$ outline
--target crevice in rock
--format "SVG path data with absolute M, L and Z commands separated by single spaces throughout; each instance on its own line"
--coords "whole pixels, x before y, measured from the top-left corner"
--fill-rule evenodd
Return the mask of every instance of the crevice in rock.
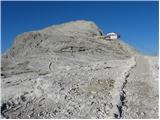
M 128 81 L 128 79 L 132 71 L 132 69 L 134 69 L 136 65 L 136 61 L 135 59 L 135 64 L 132 66 L 131 67 L 126 73 L 125 71 L 125 76 L 124 81 L 121 88 L 119 99 L 120 100 L 118 104 L 116 106 L 118 111 L 118 115 L 117 113 L 114 113 L 114 118 L 119 119 L 123 118 L 123 111 L 124 113 L 123 108 L 125 106 L 126 100 L 126 94 L 125 90 L 124 90 Z
M 118 118 L 122 118 L 123 112 L 123 107 L 125 103 L 126 95 L 126 94 L 124 90 L 125 87 L 127 83 L 128 78 L 130 74 L 130 70 L 126 76 L 125 75 L 125 80 L 122 86 L 120 94 L 120 103 L 121 104 L 117 105 L 117 107 L 119 114 Z
M 49 69 L 51 72 L 51 67 L 52 63 L 51 61 L 49 64 Z
M 69 46 L 63 48 L 58 52 L 84 52 L 89 50 L 89 48 L 83 47 Z

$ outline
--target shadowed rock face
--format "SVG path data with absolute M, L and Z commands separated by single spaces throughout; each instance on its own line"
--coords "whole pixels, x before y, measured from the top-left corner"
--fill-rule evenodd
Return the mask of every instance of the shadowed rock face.
M 158 57 L 153 57 L 145 56 L 137 52 L 136 50 L 120 40 L 104 40 L 99 37 L 103 35 L 102 32 L 93 22 L 81 20 L 53 26 L 37 31 L 27 32 L 22 34 L 17 37 L 11 49 L 10 49 L 2 56 L 1 73 L 2 84 L 1 85 L 2 90 L 1 111 L 2 118 L 80 118 L 154 118 L 158 118 Z

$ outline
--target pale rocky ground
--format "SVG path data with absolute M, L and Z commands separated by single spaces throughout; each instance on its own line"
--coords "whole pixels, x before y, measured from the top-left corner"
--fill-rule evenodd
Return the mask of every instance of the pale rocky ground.
M 17 37 L 11 49 L 6 52 L 2 57 L 1 72 L 1 114 L 2 118 L 80 118 L 158 118 L 158 101 L 159 97 L 158 88 L 158 72 L 159 68 L 158 63 L 158 57 L 142 55 L 133 48 L 120 40 L 114 40 L 110 41 L 103 40 L 98 37 L 102 35 L 101 31 L 93 22 L 81 20 L 53 26 L 37 31 L 27 32 L 22 34 Z

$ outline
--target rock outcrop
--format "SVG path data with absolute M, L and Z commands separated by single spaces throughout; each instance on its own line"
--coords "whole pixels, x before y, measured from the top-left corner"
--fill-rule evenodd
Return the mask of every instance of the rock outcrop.
M 103 36 L 102 32 L 93 22 L 81 20 L 53 26 L 41 30 L 23 33 L 17 37 L 11 49 L 10 49 L 2 56 L 1 60 L 1 114 L 2 118 L 65 118 L 126 118 L 158 118 L 158 100 L 159 96 L 158 91 L 158 57 L 152 57 L 143 55 L 127 44 L 118 39 L 110 41 L 100 39 L 96 36 Z

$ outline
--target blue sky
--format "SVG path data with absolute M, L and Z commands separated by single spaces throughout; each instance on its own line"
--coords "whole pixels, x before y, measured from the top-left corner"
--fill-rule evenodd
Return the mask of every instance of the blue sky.
M 62 23 L 70 21 L 79 20 L 88 20 L 93 21 L 102 29 L 104 33 L 111 32 L 116 32 L 120 33 L 122 40 L 134 47 L 141 52 L 145 54 L 154 55 L 158 55 L 158 51 L 159 46 L 158 35 L 159 34 L 158 29 L 158 2 L 154 1 L 146 1 L 141 2 L 135 1 L 123 1 L 116 2 L 116 1 L 88 2 L 56 2 L 55 1 L 49 2 L 35 2 L 31 1 L 25 2 L 24 1 L 20 2 L 14 2 L 2 2 L 1 11 L 2 11 L 1 16 L 2 14 L 1 23 L 1 52 L 4 53 L 7 49 L 11 47 L 15 37 L 19 34 L 29 31 L 41 29 L 50 25 Z

